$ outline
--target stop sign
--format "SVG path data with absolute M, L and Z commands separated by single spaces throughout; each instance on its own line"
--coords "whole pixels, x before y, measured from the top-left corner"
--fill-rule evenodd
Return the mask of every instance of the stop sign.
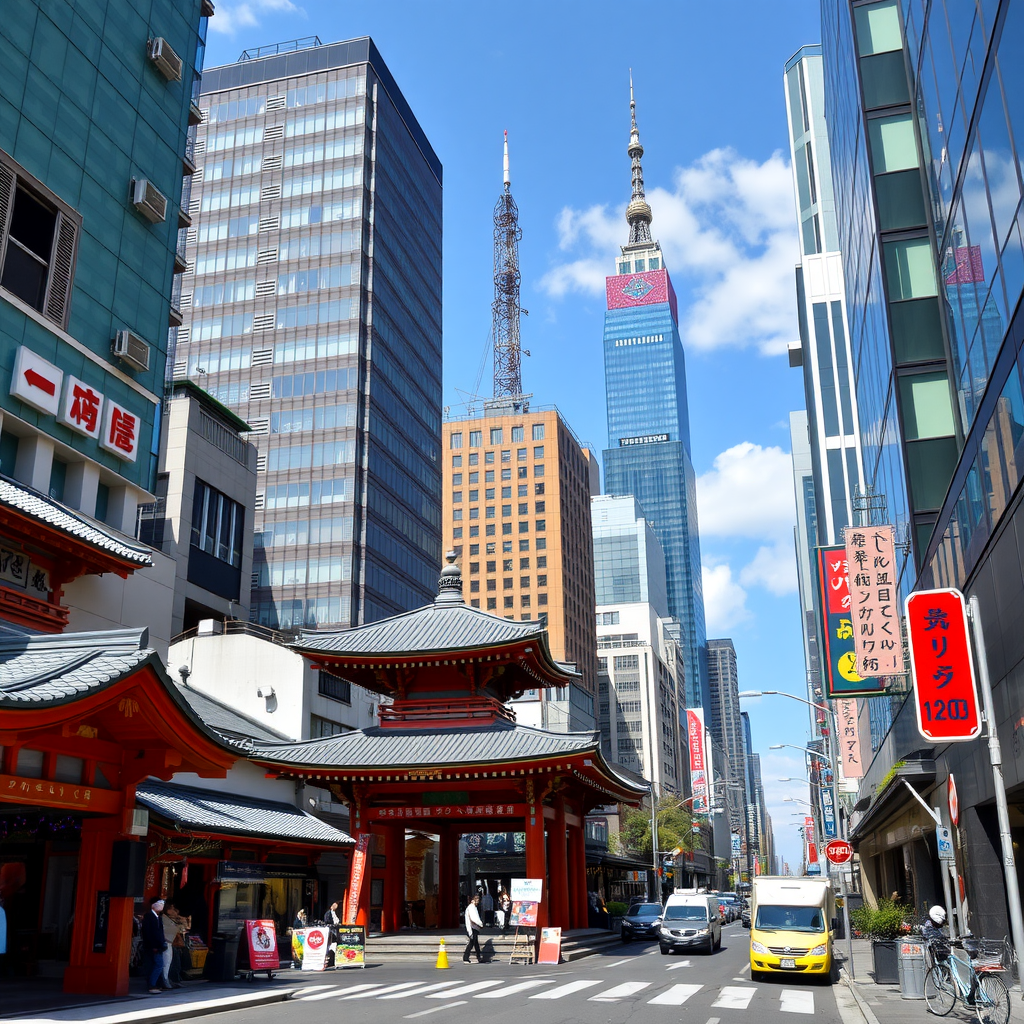
M 844 864 L 851 860 L 853 853 L 853 849 L 851 845 L 848 841 L 840 839 L 835 839 L 827 843 L 824 851 L 827 858 L 832 864 Z

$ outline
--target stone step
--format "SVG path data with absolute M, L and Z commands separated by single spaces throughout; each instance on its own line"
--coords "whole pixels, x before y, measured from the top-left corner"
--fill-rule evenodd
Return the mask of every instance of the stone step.
M 374 961 L 403 962 L 428 962 L 436 959 L 441 937 L 445 940 L 446 950 L 450 959 L 461 955 L 466 943 L 466 937 L 454 932 L 449 935 L 418 935 L 414 933 L 370 937 L 367 944 L 367 959 Z M 612 945 L 621 945 L 621 938 L 616 932 L 594 931 L 581 934 L 564 936 L 561 947 L 563 959 L 570 961 L 594 954 Z M 499 935 L 489 935 L 485 933 L 481 937 L 481 946 L 487 954 L 499 960 L 508 958 L 513 949 L 514 941 L 511 933 L 504 939 Z

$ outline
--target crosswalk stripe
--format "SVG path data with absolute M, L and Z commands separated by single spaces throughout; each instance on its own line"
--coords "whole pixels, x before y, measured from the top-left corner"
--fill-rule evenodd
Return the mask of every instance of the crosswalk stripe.
M 425 998 L 442 999 L 446 999 L 467 994 L 485 989 L 494 987 L 503 983 L 500 979 L 496 979 L 468 984 L 454 989 L 450 989 L 440 992 L 430 994 Z
M 581 980 L 572 982 L 562 985 L 555 989 L 535 994 L 529 997 L 532 999 L 545 999 L 549 1000 L 558 999 L 590 987 L 596 985 L 600 984 L 600 980 Z
M 380 989 L 379 985 L 370 986 L 363 991 L 356 993 L 352 990 L 342 990 L 345 994 L 342 995 L 342 999 L 358 999 L 372 997 L 379 997 L 389 993 L 415 987 L 421 983 L 417 982 L 405 982 Z
M 384 1000 L 399 999 L 411 996 L 416 996 L 441 989 L 450 987 L 460 983 L 454 980 L 426 985 L 385 995 L 379 995 L 380 999 Z
M 592 1001 L 611 1001 L 629 996 L 650 986 L 650 982 L 627 982 L 614 987 L 589 998 Z
M 665 970 L 670 971 L 676 970 L 682 968 L 687 968 L 691 966 L 691 960 L 684 960 L 682 962 L 668 966 Z
M 494 991 L 478 993 L 473 998 L 501 998 L 505 996 L 519 993 L 534 988 L 553 983 L 551 979 L 537 979 L 520 982 Z
M 335 988 L 331 985 L 312 985 L 308 986 L 304 986 L 302 990 L 303 995 L 307 995 L 316 992 Z
M 648 1005 L 671 1005 L 676 1006 L 681 1005 L 704 987 L 699 984 L 676 984 L 648 1001 Z
M 330 988 L 326 991 L 320 991 L 315 994 L 306 994 L 299 997 L 302 1001 L 316 1001 L 339 996 L 348 991 L 340 988 Z M 368 987 L 375 988 L 380 986 L 374 985 Z
M 466 1000 L 458 1000 L 451 1003 L 416 1012 L 405 1016 L 403 1019 L 412 1019 L 433 1014 L 437 1012 L 453 1008 L 458 1006 L 465 1005 Z
M 783 989 L 780 996 L 780 1010 L 784 1012 L 792 1012 L 810 1014 L 814 1014 L 814 992 L 807 990 L 793 990 Z
M 725 986 L 721 989 L 719 998 L 712 1003 L 713 1007 L 736 1009 L 746 1009 L 757 990 L 753 987 Z

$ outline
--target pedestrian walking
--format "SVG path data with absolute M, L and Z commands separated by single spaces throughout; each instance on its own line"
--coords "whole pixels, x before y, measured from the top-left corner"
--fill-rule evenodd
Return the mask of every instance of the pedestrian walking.
M 479 943 L 479 933 L 483 926 L 479 910 L 481 898 L 477 893 L 467 906 L 465 913 L 465 924 L 468 940 L 463 957 L 464 962 L 470 963 L 470 951 L 474 950 L 478 963 L 484 963 Z
M 502 887 L 499 892 L 499 906 L 502 917 L 501 925 L 502 929 L 501 933 L 502 937 L 506 937 L 509 926 L 511 914 L 511 899 L 508 892 Z
M 181 986 L 180 982 L 173 978 L 174 945 L 181 932 L 181 922 L 175 906 L 172 902 L 167 902 L 160 919 L 165 943 L 165 947 L 162 954 L 162 988 L 167 989 Z
M 159 986 L 163 973 L 163 954 L 167 944 L 164 933 L 161 917 L 165 904 L 164 899 L 154 898 L 150 902 L 150 909 L 144 916 L 142 923 L 143 969 L 146 976 L 149 994 L 159 994 L 163 991 Z

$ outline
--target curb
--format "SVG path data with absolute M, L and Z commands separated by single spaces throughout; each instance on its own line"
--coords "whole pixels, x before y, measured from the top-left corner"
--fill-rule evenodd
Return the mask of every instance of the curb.
M 857 986 L 849 977 L 845 967 L 841 970 L 840 979 L 851 993 L 867 1024 L 879 1024 L 878 1019 L 863 997 L 857 990 Z
M 261 993 L 236 993 L 229 997 L 221 997 L 155 1006 L 149 1003 L 143 1008 L 132 1008 L 117 1012 L 123 1003 L 89 1004 L 98 1014 L 87 1019 L 91 1024 L 155 1024 L 214 1014 L 236 1009 L 245 1009 L 290 1000 L 299 991 L 293 987 Z M 39 1010 L 30 1017 L 16 1018 L 27 1022 L 43 1017 L 49 1022 L 62 1020 L 58 1015 L 72 1007 Z M 68 1023 L 82 1021 L 82 1018 L 68 1017 Z M 114 1010 L 114 1012 L 100 1015 L 103 1010 Z M 81 1004 L 76 1009 L 84 1008 Z

